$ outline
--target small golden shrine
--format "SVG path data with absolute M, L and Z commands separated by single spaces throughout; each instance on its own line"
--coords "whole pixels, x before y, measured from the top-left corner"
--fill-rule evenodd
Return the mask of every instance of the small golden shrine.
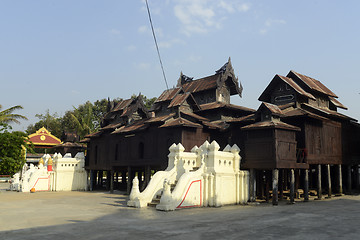
M 28 141 L 33 143 L 34 147 L 37 148 L 51 148 L 61 143 L 61 140 L 53 135 L 44 127 L 43 127 L 34 133 L 29 135 L 28 138 L 29 138 Z

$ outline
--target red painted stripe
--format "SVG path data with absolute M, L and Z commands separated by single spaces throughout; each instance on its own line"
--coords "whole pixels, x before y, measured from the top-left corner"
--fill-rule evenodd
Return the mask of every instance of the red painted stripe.
M 202 182 L 201 180 L 197 180 L 192 182 L 191 183 L 188 188 L 186 193 L 182 201 L 176 208 L 183 208 L 198 207 L 202 205 Z M 191 187 L 191 185 L 195 182 L 200 182 L 200 203 L 199 205 L 185 206 L 181 206 L 184 201 L 186 198 L 189 191 Z
M 46 177 L 48 178 L 38 178 L 33 187 L 34 188 L 35 188 L 35 191 L 49 191 L 50 189 L 50 176 Z M 38 184 L 39 179 L 47 179 L 48 181 L 48 190 L 36 190 L 35 185 L 36 187 L 37 182 Z

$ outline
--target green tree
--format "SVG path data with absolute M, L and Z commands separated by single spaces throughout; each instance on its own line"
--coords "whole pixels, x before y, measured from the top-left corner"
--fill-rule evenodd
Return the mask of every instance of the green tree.
M 12 175 L 17 172 L 21 169 L 25 162 L 25 157 L 26 149 L 32 153 L 32 147 L 25 143 L 27 136 L 24 132 L 15 131 L 13 132 L 8 132 L 7 129 L 12 129 L 4 124 L 2 124 L 3 128 L 0 131 L 0 175 Z
M 28 119 L 24 116 L 19 114 L 14 114 L 13 112 L 17 110 L 23 109 L 23 107 L 19 105 L 14 106 L 4 110 L 1 110 L 2 109 L 2 105 L 0 105 L 0 119 L 0 123 L 8 124 L 13 123 L 20 123 L 19 119 L 26 120 Z
M 30 134 L 34 133 L 42 127 L 44 127 L 49 131 L 55 136 L 59 138 L 61 138 L 63 131 L 62 124 L 62 118 L 57 115 L 59 114 L 55 113 L 51 115 L 49 109 L 48 111 L 47 109 L 45 114 L 36 114 L 35 116 L 40 120 L 34 124 L 30 124 L 27 128 L 26 133 Z

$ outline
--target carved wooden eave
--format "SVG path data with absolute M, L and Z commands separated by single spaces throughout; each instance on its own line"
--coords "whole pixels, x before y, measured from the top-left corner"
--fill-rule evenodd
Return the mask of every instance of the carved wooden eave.
M 216 73 L 221 75 L 221 76 L 217 81 L 217 83 L 218 89 L 224 87 L 225 84 L 228 84 L 230 91 L 230 95 L 240 94 L 239 95 L 241 98 L 242 96 L 242 88 L 241 84 L 239 87 L 239 82 L 237 77 L 235 75 L 234 70 L 231 63 L 231 58 L 229 57 L 228 61 L 223 67 L 216 71 Z

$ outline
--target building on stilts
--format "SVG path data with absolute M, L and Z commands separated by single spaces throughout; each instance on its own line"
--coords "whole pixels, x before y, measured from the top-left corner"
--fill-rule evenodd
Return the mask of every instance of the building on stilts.
M 87 136 L 88 150 L 86 161 L 86 168 L 90 174 L 90 189 L 105 185 L 109 190 L 120 189 L 130 192 L 133 178 L 138 175 L 140 191 L 145 188 L 154 172 L 166 169 L 168 161 L 169 147 L 173 144 L 181 143 L 186 151 L 190 151 L 195 145 L 199 146 L 205 141 L 216 141 L 222 149 L 229 144 L 239 146 L 242 159 L 241 168 L 250 170 L 250 201 L 257 199 L 271 200 L 276 205 L 280 199 L 288 198 L 292 204 L 299 196 L 308 202 L 310 196 L 320 199 L 349 192 L 360 186 L 358 168 L 360 161 L 360 136 L 360 126 L 355 119 L 338 112 L 338 108 L 348 109 L 336 99 L 339 98 L 319 81 L 291 70 L 287 76 L 275 75 L 258 99 L 261 103 L 259 108 L 255 110 L 230 103 L 230 95 L 242 95 L 242 87 L 235 75 L 230 58 L 229 61 L 212 75 L 197 79 L 193 79 L 181 73 L 176 87 L 166 90 L 159 96 L 150 109 L 146 109 L 141 96 L 111 104 L 99 131 Z

